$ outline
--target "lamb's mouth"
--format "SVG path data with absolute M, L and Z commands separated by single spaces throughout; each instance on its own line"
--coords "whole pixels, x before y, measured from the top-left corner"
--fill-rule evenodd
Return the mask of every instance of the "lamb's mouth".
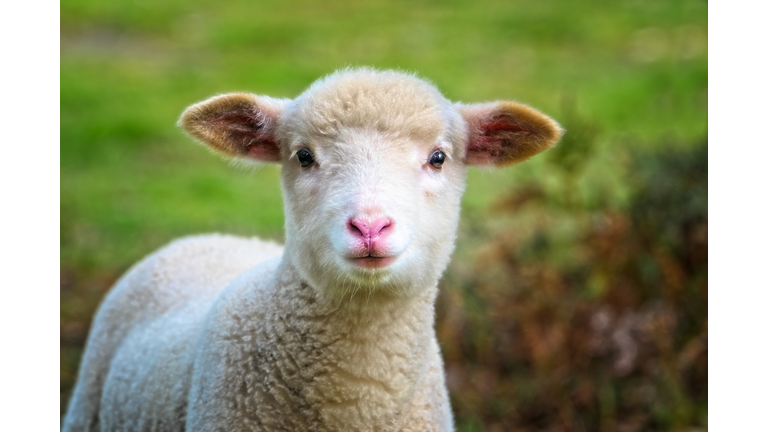
M 387 266 L 394 262 L 397 257 L 395 256 L 376 257 L 368 255 L 363 257 L 349 257 L 348 260 L 354 264 L 361 267 L 368 268 L 382 268 Z

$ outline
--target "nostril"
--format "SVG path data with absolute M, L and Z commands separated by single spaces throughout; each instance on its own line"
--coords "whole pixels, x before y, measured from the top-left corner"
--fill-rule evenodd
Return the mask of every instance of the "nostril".
M 391 227 L 392 221 L 388 218 L 379 218 L 375 220 L 369 225 L 371 226 L 370 233 L 371 238 L 377 237 L 382 234 Z
M 353 235 L 358 236 L 364 238 L 369 238 L 369 231 L 366 222 L 362 219 L 356 218 L 354 219 L 350 219 L 347 224 L 350 231 Z

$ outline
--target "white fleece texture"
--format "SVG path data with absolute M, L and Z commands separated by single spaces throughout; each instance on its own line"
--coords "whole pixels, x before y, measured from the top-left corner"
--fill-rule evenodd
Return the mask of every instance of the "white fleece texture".
M 294 101 L 240 93 L 213 98 L 188 108 L 179 124 L 195 138 L 229 156 L 280 163 L 286 218 L 286 245 L 222 235 L 193 236 L 173 242 L 135 265 L 112 289 L 95 317 L 63 431 L 452 431 L 453 424 L 440 353 L 434 330 L 434 307 L 438 279 L 447 266 L 454 243 L 468 160 L 502 164 L 553 145 L 561 133 L 556 123 L 534 110 L 511 102 L 477 105 L 456 105 L 445 99 L 432 85 L 411 75 L 395 72 L 359 69 L 342 71 L 319 80 Z M 350 222 L 356 218 L 371 221 L 386 218 L 391 222 L 369 260 L 386 257 L 392 264 L 376 267 L 364 267 L 349 254 L 362 244 Z M 303 149 L 312 153 L 315 163 L 302 167 L 295 154 Z M 446 154 L 442 167 L 429 163 L 436 150 Z

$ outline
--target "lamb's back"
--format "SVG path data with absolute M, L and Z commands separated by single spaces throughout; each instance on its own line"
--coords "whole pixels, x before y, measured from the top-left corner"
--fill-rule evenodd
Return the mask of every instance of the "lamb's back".
M 135 278 L 127 278 L 125 290 L 129 292 L 142 303 L 135 308 L 146 309 L 148 300 L 154 302 L 154 307 L 159 312 L 185 307 L 188 302 L 214 296 L 225 286 L 240 274 L 267 259 L 278 256 L 282 253 L 282 246 L 255 238 L 244 238 L 225 235 L 211 234 L 183 238 L 175 241 L 149 257 L 138 267 Z M 122 299 L 124 303 L 133 299 Z

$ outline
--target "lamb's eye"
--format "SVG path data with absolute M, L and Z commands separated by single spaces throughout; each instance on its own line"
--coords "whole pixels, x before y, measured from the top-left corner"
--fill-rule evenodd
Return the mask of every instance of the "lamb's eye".
M 445 153 L 439 150 L 436 150 L 431 156 L 429 160 L 430 165 L 431 165 L 436 168 L 441 168 L 445 160 Z
M 310 165 L 314 162 L 314 158 L 311 152 L 305 149 L 302 149 L 297 152 L 297 157 L 302 167 L 306 167 Z

